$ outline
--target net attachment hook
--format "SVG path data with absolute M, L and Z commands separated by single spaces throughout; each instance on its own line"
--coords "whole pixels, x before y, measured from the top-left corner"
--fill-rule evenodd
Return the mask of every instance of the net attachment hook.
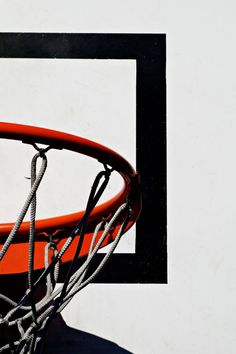
M 54 239 L 53 238 L 53 234 L 49 234 L 48 236 L 48 240 L 49 246 L 51 249 L 55 251 L 56 249 L 57 251 L 57 245 Z
M 45 147 L 47 148 L 41 148 L 35 143 L 30 144 L 39 152 L 40 157 L 46 156 L 44 155 L 51 149 L 53 148 L 50 146 Z

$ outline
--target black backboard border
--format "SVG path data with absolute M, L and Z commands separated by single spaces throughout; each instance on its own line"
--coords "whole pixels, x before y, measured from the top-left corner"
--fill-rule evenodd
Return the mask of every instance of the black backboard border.
M 85 59 L 131 59 L 136 60 L 137 75 L 136 80 L 136 99 L 137 129 L 136 133 L 137 149 L 137 169 L 141 174 L 143 207 L 141 216 L 137 223 L 136 232 L 136 252 L 132 254 L 113 254 L 109 262 L 94 282 L 99 283 L 167 283 L 167 244 L 166 167 L 166 34 L 138 34 L 78 33 L 0 33 L 0 58 L 30 58 Z M 102 254 L 98 254 L 95 263 L 101 262 Z M 63 281 L 63 274 L 60 280 Z

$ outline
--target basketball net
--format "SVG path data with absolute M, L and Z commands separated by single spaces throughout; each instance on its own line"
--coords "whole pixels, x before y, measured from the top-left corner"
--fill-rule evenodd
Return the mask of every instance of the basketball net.
M 39 275 L 35 279 L 35 271 L 34 267 L 35 255 L 35 242 L 37 239 L 37 233 L 35 227 L 35 220 L 37 204 L 37 191 L 43 179 L 47 166 L 47 151 L 51 148 L 41 149 L 37 145 L 31 144 L 38 150 L 31 162 L 31 188 L 29 194 L 17 219 L 11 231 L 7 237 L 0 251 L 0 262 L 6 257 L 7 253 L 13 244 L 28 210 L 30 211 L 30 227 L 28 237 L 28 288 L 18 303 L 0 293 L 0 300 L 12 308 L 2 317 L 0 313 L 0 333 L 6 338 L 6 342 L 0 349 L 0 353 L 34 353 L 39 347 L 50 323 L 55 317 L 59 313 L 64 309 L 76 294 L 95 279 L 102 269 L 115 249 L 127 225 L 132 211 L 128 201 L 119 206 L 114 214 L 101 220 L 95 227 L 87 256 L 82 258 L 83 260 L 78 269 L 78 260 L 83 242 L 86 236 L 86 230 L 88 219 L 94 209 L 107 186 L 112 172 L 111 168 L 104 164 L 104 169 L 96 176 L 89 195 L 88 200 L 83 216 L 79 222 L 70 233 L 63 245 L 59 250 L 52 234 L 48 234 L 48 241 L 44 250 L 44 268 Z M 102 260 L 95 270 L 91 270 L 94 259 L 98 251 L 109 234 L 110 230 L 117 224 L 118 220 L 120 225 L 119 229 L 114 240 L 111 244 L 108 252 L 104 254 Z M 62 257 L 67 251 L 73 241 L 77 242 L 75 249 L 74 255 L 62 285 L 56 286 L 58 282 Z M 46 288 L 46 292 L 43 298 L 36 302 L 33 300 L 36 291 L 43 283 Z M 17 330 L 17 339 L 12 339 L 8 334 L 14 326 Z M 79 235 L 79 238 L 75 240 L 75 235 Z M 40 160 L 42 165 L 38 166 Z

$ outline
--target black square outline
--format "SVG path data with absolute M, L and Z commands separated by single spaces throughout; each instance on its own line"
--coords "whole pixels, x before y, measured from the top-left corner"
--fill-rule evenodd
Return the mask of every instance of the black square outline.
M 94 282 L 99 283 L 167 283 L 167 232 L 166 199 L 166 38 L 165 34 L 114 34 L 92 33 L 0 33 L 0 58 L 19 58 L 108 59 L 136 59 L 137 75 L 136 99 L 137 113 L 137 168 L 141 175 L 142 187 L 143 210 L 136 228 L 136 252 L 132 254 L 113 254 L 107 265 Z M 95 263 L 100 262 L 102 255 L 98 253 Z M 60 280 L 63 281 L 63 274 Z

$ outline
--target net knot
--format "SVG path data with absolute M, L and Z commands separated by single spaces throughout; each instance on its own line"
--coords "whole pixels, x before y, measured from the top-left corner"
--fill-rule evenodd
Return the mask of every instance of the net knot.
M 49 247 L 53 250 L 55 250 L 53 251 L 57 250 L 57 246 L 55 241 L 53 239 L 53 235 L 51 234 L 48 235 L 49 238 L 48 243 L 49 243 Z
M 39 145 L 38 147 L 36 143 L 33 143 L 32 146 L 39 152 L 39 156 L 42 157 L 44 157 L 47 151 L 48 151 L 52 148 L 49 146 L 45 148 L 40 148 Z
M 103 163 L 104 169 L 105 169 L 104 174 L 107 178 L 110 177 L 111 173 L 115 170 L 113 168 L 109 168 L 105 163 Z

